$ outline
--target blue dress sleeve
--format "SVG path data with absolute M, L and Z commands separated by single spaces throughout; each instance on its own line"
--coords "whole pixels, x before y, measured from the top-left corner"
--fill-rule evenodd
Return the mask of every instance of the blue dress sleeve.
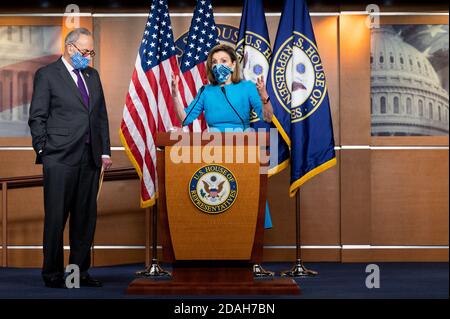
M 253 82 L 249 81 L 247 83 L 249 95 L 250 104 L 260 120 L 263 121 L 262 110 L 263 105 L 255 84 Z
M 194 99 L 185 110 L 186 116 L 185 121 L 184 119 L 183 125 L 186 126 L 190 124 L 196 119 L 200 116 L 204 109 L 205 94 L 204 90 L 203 90 L 198 92 L 198 93 Z

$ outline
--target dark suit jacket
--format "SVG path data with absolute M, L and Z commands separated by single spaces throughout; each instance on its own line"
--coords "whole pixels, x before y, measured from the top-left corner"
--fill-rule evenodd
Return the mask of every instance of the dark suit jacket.
M 94 69 L 89 67 L 82 72 L 89 92 L 89 109 L 85 106 L 78 88 L 61 59 L 39 69 L 36 73 L 34 79 L 34 89 L 30 109 L 29 124 L 31 131 L 33 147 L 37 154 L 36 164 L 42 163 L 41 156 L 72 166 L 80 163 L 85 143 L 87 130 L 90 130 L 92 152 L 96 166 L 101 167 L 101 155 L 111 155 L 110 148 L 109 127 L 104 95 L 98 72 Z M 44 150 L 38 155 L 40 149 Z

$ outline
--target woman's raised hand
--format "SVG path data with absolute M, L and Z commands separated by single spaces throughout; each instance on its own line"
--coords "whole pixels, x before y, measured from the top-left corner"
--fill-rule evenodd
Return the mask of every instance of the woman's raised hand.
M 263 110 L 262 108 L 263 114 L 263 120 L 267 122 L 271 122 L 273 114 L 273 109 L 271 104 L 268 100 L 268 94 L 266 88 L 265 82 L 263 77 L 262 75 L 257 78 L 256 86 L 260 97 L 263 102 Z
M 258 77 L 257 78 L 256 84 L 257 90 L 261 98 L 263 98 L 268 94 L 265 94 L 266 92 L 265 82 L 262 75 Z
M 178 73 L 176 76 L 173 72 L 171 73 L 172 81 L 171 85 L 172 89 L 171 93 L 174 98 L 178 97 L 179 93 L 179 89 L 178 85 L 179 81 L 179 77 Z

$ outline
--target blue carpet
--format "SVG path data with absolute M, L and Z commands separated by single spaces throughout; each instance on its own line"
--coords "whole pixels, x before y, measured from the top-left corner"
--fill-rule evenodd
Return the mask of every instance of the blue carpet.
M 306 263 L 308 268 L 318 271 L 319 275 L 315 277 L 296 279 L 302 291 L 302 295 L 294 297 L 290 296 L 260 296 L 256 298 L 285 299 L 428 299 L 447 299 L 449 295 L 449 268 L 448 263 L 376 263 L 380 268 L 380 288 L 367 289 L 365 283 L 367 274 L 365 270 L 367 263 L 353 263 L 349 264 L 333 263 Z M 124 292 L 130 282 L 137 277 L 133 274 L 138 270 L 143 269 L 143 265 L 139 264 L 92 268 L 90 274 L 103 282 L 104 288 L 56 289 L 44 288 L 39 269 L 0 268 L 0 299 L 140 299 L 144 298 L 159 299 L 167 299 L 167 296 L 127 296 Z M 287 263 L 267 263 L 263 265 L 267 270 L 275 271 L 278 275 L 280 271 L 288 269 L 291 265 Z M 185 299 L 194 298 L 198 299 L 198 296 L 177 296 Z M 162 264 L 166 269 L 170 271 L 170 266 Z M 254 298 L 257 296 L 248 296 L 245 298 Z

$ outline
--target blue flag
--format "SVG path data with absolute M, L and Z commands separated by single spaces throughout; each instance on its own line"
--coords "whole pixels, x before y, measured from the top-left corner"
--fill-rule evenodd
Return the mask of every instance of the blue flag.
M 249 80 L 256 83 L 258 78 L 262 76 L 266 84 L 269 72 L 272 53 L 262 0 L 245 0 L 244 3 L 240 25 L 238 39 L 236 45 L 236 51 L 241 67 L 241 77 L 245 80 Z M 256 112 L 252 111 L 250 121 L 251 127 L 256 130 L 263 129 L 269 131 L 273 126 L 257 116 Z M 270 151 L 270 160 L 269 175 L 272 175 L 281 170 L 279 165 L 283 159 L 276 155 L 281 153 Z M 276 133 L 271 138 L 271 148 L 275 147 L 279 148 L 280 143 L 283 148 L 284 160 L 288 159 L 289 155 L 288 148 L 280 134 Z M 266 229 L 272 227 L 271 217 L 268 202 L 266 202 L 265 217 L 265 222 L 264 226 Z
M 285 0 L 282 14 L 278 28 L 267 87 L 274 111 L 275 116 L 273 120 L 284 140 L 290 148 L 291 176 L 290 196 L 294 196 L 301 185 L 314 176 L 336 164 L 331 114 L 323 65 L 319 55 L 308 9 L 305 0 Z
M 241 77 L 245 80 L 249 80 L 255 83 L 258 77 L 262 76 L 266 84 L 269 73 L 272 53 L 267 25 L 262 0 L 245 0 L 244 2 L 237 43 L 236 44 L 236 51 L 241 67 Z M 274 136 L 271 136 L 271 149 L 274 147 L 278 148 L 277 152 L 271 151 L 270 166 L 269 175 L 273 175 L 289 165 L 289 150 L 287 145 L 279 133 Z M 273 124 L 265 122 L 261 119 L 259 119 L 256 113 L 252 112 L 250 121 L 251 127 L 257 130 L 275 128 Z
M 245 0 L 244 2 L 238 37 L 236 45 L 236 53 L 238 57 L 241 68 L 241 77 L 245 80 L 249 80 L 256 83 L 258 77 L 262 76 L 265 82 L 266 82 L 270 66 L 270 60 L 272 53 L 262 0 Z M 256 113 L 253 111 L 250 121 L 253 128 L 270 128 L 270 124 L 263 121 L 263 119 L 259 119 Z

